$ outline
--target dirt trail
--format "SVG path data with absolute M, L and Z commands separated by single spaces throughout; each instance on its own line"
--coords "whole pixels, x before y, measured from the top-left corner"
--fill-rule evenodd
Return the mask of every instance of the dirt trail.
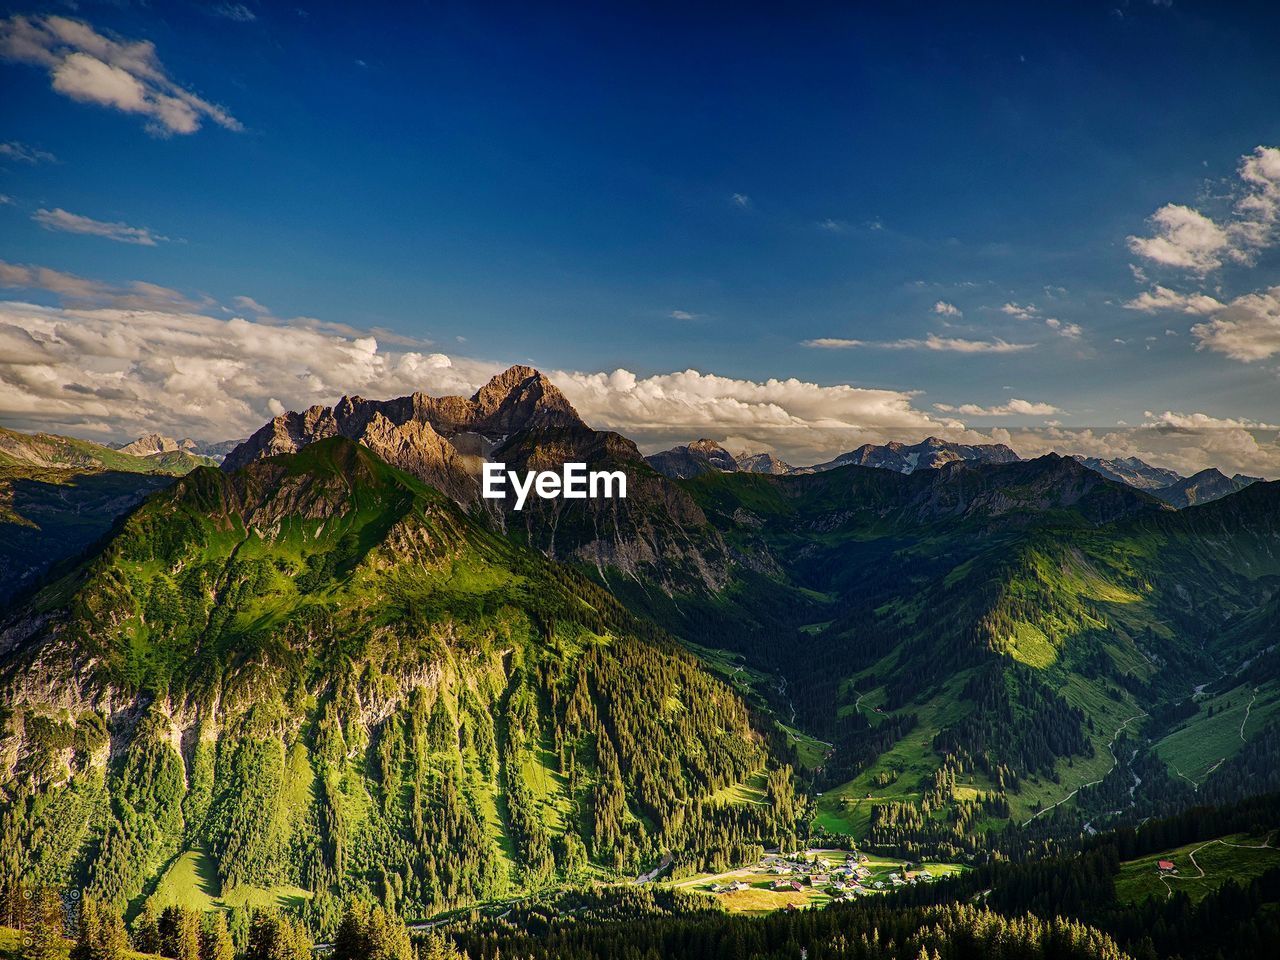
M 1201 865 L 1195 860 L 1195 854 L 1215 843 L 1230 847 L 1242 849 L 1275 849 L 1268 841 L 1258 844 L 1239 844 L 1219 839 L 1215 839 L 1202 844 L 1188 853 L 1188 858 L 1199 874 L 1195 876 L 1184 876 L 1160 874 L 1159 878 L 1166 888 L 1168 898 L 1172 897 L 1173 891 L 1169 884 L 1169 880 L 1202 880 L 1208 875 Z

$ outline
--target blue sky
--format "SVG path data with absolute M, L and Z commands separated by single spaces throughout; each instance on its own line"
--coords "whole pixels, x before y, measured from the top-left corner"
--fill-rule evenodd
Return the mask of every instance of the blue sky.
M 607 12 L 556 6 L 262 4 L 30 4 L 5 6 L 0 114 L 0 258 L 14 269 L 45 268 L 119 290 L 138 280 L 179 292 L 210 316 L 284 325 L 338 324 L 461 358 L 587 374 L 624 368 L 642 380 L 690 369 L 757 386 L 775 378 L 889 391 L 926 419 L 900 422 L 903 433 L 999 427 L 1154 425 L 1165 412 L 1250 431 L 1275 422 L 1280 330 L 1268 303 L 1237 302 L 1277 283 L 1270 214 L 1240 199 L 1270 199 L 1275 182 L 1241 178 L 1242 160 L 1279 141 L 1277 14 L 1263 6 L 1180 2 L 924 5 L 893 15 L 819 5 L 782 16 L 778 7 L 654 6 Z M 25 273 L 0 296 L 53 310 L 68 308 L 67 290 Z M 131 74 L 146 102 L 125 109 L 113 75 L 81 71 L 87 58 Z M 92 430 L 126 433 L 133 425 L 99 389 Z M 138 69 L 117 47 L 102 53 L 98 41 L 154 44 Z M 31 427 L 32 411 L 0 402 L 0 420 Z M 1196 215 L 1162 227 L 1148 219 L 1169 204 Z M 1156 289 L 1180 298 L 1137 310 L 1134 299 Z M 876 439 L 893 422 L 847 421 Z M 1213 304 L 1189 311 L 1189 296 L 1212 297 Z M 74 412 L 47 422 L 74 429 Z M 744 428 L 724 435 L 771 441 Z

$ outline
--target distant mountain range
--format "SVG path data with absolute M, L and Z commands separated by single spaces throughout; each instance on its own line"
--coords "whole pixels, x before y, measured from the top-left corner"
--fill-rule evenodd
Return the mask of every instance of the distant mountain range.
M 674 479 L 687 479 L 714 472 L 727 473 L 741 472 L 780 475 L 812 474 L 852 465 L 890 470 L 907 475 L 918 470 L 933 470 L 955 462 L 999 464 L 1017 462 L 1022 458 L 1005 444 L 965 445 L 930 437 L 916 444 L 890 442 L 882 445 L 866 444 L 828 461 L 810 466 L 794 467 L 767 453 L 734 455 L 712 439 L 702 439 L 645 457 L 647 463 L 661 474 Z M 1172 470 L 1151 465 L 1135 457 L 1107 459 L 1074 455 L 1070 458 L 1109 479 L 1149 493 L 1178 508 L 1220 499 L 1260 479 L 1239 474 L 1229 478 L 1213 467 L 1187 478 Z

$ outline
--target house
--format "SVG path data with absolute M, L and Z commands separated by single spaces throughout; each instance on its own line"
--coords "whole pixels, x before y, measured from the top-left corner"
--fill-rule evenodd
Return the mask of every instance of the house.
M 815 887 L 824 886 L 830 882 L 830 877 L 824 873 L 815 873 L 810 876 L 810 884 Z
M 794 880 L 781 880 L 775 880 L 771 887 L 774 891 L 801 891 L 803 888 L 802 884 Z
M 1159 860 L 1157 866 L 1160 872 L 1176 872 L 1176 866 L 1172 861 L 1166 860 Z
M 874 881 L 873 885 L 875 889 L 884 889 L 885 884 L 881 881 L 877 880 L 878 881 Z

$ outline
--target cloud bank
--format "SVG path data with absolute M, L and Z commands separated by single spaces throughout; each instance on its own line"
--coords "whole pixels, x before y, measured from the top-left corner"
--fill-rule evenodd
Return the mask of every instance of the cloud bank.
M 468 395 L 508 363 L 439 353 L 420 340 L 302 317 L 284 321 L 247 294 L 233 299 L 239 315 L 227 316 L 215 301 L 148 283 L 108 284 L 45 267 L 0 262 L 0 287 L 53 293 L 64 302 L 56 307 L 0 299 L 0 424 L 118 441 L 153 431 L 217 440 L 247 435 L 275 414 L 333 402 L 346 393 L 383 398 L 415 392 Z M 1280 452 L 1273 425 L 1188 412 L 1149 413 L 1140 427 L 1096 431 L 1043 427 L 969 429 L 963 417 L 1036 419 L 1062 412 L 1052 403 L 1014 398 L 996 405 L 936 403 L 923 410 L 917 392 L 778 378 L 757 381 L 691 370 L 642 376 L 624 369 L 599 372 L 545 369 L 590 424 L 627 435 L 647 453 L 705 435 L 750 452 L 768 450 L 795 464 L 819 462 L 866 442 L 915 441 L 932 434 L 963 442 L 1006 442 L 1025 457 L 1050 452 L 1136 457 L 1189 474 L 1212 464 L 1230 472 L 1280 477 Z

